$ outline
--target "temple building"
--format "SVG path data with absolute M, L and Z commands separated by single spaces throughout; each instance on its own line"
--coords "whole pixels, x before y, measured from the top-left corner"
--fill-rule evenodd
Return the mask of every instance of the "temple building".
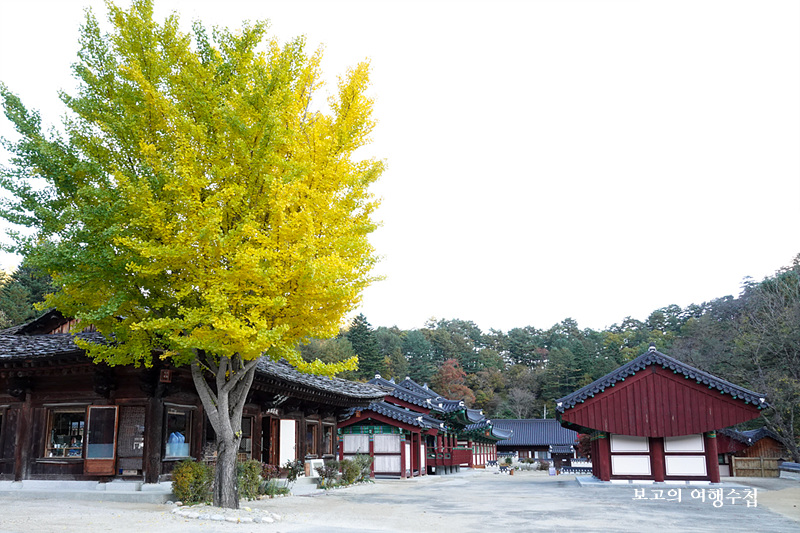
M 0 480 L 52 479 L 83 480 L 139 479 L 151 484 L 169 478 L 174 464 L 188 458 L 213 460 L 216 441 L 188 369 L 174 368 L 155 358 L 153 368 L 110 367 L 93 363 L 66 332 L 76 325 L 53 310 L 27 324 L 0 331 Z M 239 452 L 240 459 L 257 459 L 280 467 L 292 459 L 336 458 L 337 419 L 352 409 L 366 407 L 382 399 L 386 391 L 374 385 L 300 373 L 287 363 L 261 359 L 243 414 L 243 436 Z M 77 335 L 102 342 L 99 333 L 88 331 Z
M 512 433 L 511 438 L 497 442 L 497 450 L 501 453 L 510 453 L 516 456 L 519 460 L 532 459 L 551 462 L 555 467 L 569 466 L 571 459 L 575 457 L 576 432 L 564 427 L 555 419 L 498 419 L 493 422 L 496 428 L 507 430 Z
M 512 432 L 499 429 L 478 410 L 468 409 L 463 401 L 444 398 L 425 385 L 419 385 L 408 377 L 399 383 L 384 379 L 377 375 L 369 384 L 382 387 L 389 391 L 383 401 L 375 402 L 364 408 L 354 408 L 339 422 L 340 458 L 349 458 L 359 454 L 368 454 L 373 457 L 373 475 L 405 478 L 419 475 L 449 473 L 464 467 L 483 468 L 488 463 L 497 459 L 497 441 L 509 438 Z
M 768 406 L 763 396 L 702 371 L 659 352 L 652 345 L 647 352 L 603 377 L 573 393 L 557 400 L 558 418 L 563 426 L 592 436 L 592 475 L 601 480 L 703 481 L 720 482 L 718 430 L 754 419 Z

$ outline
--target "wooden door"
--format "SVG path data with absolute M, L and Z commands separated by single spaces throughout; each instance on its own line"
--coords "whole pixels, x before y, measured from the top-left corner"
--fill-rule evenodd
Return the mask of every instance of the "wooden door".
M 88 406 L 87 411 L 86 422 L 86 444 L 84 466 L 84 473 L 88 475 L 113 475 L 115 471 L 118 421 L 118 406 Z

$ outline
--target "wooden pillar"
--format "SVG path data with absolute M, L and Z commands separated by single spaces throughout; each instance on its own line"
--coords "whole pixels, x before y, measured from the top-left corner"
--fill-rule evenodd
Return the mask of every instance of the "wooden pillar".
M 375 478 L 375 464 L 374 441 L 374 435 L 371 430 L 368 436 L 369 440 L 369 454 L 372 460 L 370 467 L 370 478 L 373 479 Z
M 598 464 L 598 469 L 599 479 L 603 481 L 610 481 L 611 469 L 610 444 L 609 439 L 609 434 L 605 432 L 598 434 L 596 441 L 597 443 L 597 455 L 596 460 Z M 593 464 L 595 460 L 593 456 Z
M 406 452 L 405 441 L 406 443 L 405 435 L 401 432 L 400 441 L 400 475 L 401 479 L 406 479 L 406 470 L 405 466 L 406 460 Z
M 665 474 L 664 440 L 660 437 L 651 437 L 649 440 L 651 459 L 651 471 L 655 482 L 664 482 Z
M 344 459 L 344 435 L 339 433 L 338 438 L 338 458 L 340 462 Z
M 479 448 L 479 444 L 475 445 L 471 440 L 467 440 L 467 448 L 468 448 L 472 450 L 472 455 L 471 453 L 469 460 L 468 465 L 471 469 L 474 465 L 475 461 L 475 449 L 473 448 Z
M 21 481 L 28 478 L 32 442 L 30 437 L 33 429 L 33 411 L 30 391 L 26 391 L 24 402 L 19 410 L 16 428 L 16 434 L 14 454 L 14 481 Z
M 711 483 L 720 483 L 720 478 L 717 440 L 715 431 L 711 431 L 704 434 L 707 468 L 708 473 Z
M 163 431 L 164 417 L 164 407 L 162 398 L 150 397 L 148 401 L 145 424 L 145 444 L 143 452 L 144 456 L 143 466 L 145 483 L 158 483 L 161 472 Z
M 255 414 L 252 420 L 253 428 L 252 426 L 251 443 L 251 458 L 258 460 L 263 462 L 263 452 L 262 448 L 263 436 L 263 417 L 260 411 Z

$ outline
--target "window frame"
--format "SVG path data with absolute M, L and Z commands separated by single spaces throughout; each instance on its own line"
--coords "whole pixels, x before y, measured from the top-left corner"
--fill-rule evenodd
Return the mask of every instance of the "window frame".
M 305 456 L 313 456 L 317 458 L 322 456 L 318 453 L 319 443 L 319 422 L 315 420 L 307 420 L 305 425 L 306 427 L 305 435 L 306 443 Z M 309 430 L 312 433 L 309 440 Z
M 183 460 L 192 457 L 194 412 L 198 408 L 193 405 L 184 405 L 164 402 L 164 421 L 162 441 L 163 460 Z M 179 414 L 177 413 L 170 413 L 171 410 L 177 411 L 181 411 L 186 415 L 187 419 L 185 423 L 183 432 L 185 441 L 181 444 L 187 444 L 188 446 L 186 455 L 172 455 L 167 453 L 173 447 L 167 446 L 174 443 L 169 442 L 170 433 L 169 420 L 170 414 Z
M 5 458 L 4 453 L 5 448 L 6 430 L 8 409 L 9 405 L 0 405 L 0 463 Z
M 79 404 L 50 404 L 44 405 L 46 421 L 46 430 L 43 436 L 43 446 L 40 458 L 45 459 L 70 460 L 85 460 L 86 423 L 88 403 L 81 403 Z M 54 430 L 55 416 L 59 414 L 82 414 L 82 420 L 78 421 L 78 433 L 72 434 L 73 429 L 70 427 L 65 437 L 80 436 L 81 444 L 75 447 L 65 446 L 60 447 L 56 446 Z M 62 455 L 55 454 L 54 450 L 64 450 Z M 79 453 L 70 455 L 70 451 Z

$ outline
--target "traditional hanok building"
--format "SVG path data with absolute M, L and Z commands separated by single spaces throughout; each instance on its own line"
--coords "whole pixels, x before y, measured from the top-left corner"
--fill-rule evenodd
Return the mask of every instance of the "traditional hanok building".
M 733 458 L 757 458 L 786 460 L 790 455 L 786 449 L 778 439 L 777 435 L 765 427 L 757 429 L 740 431 L 730 428 L 724 429 L 718 432 L 718 447 L 720 470 L 721 476 L 731 476 L 735 475 L 732 468 Z
M 176 462 L 189 458 L 211 458 L 214 452 L 214 436 L 188 370 L 171 368 L 156 358 L 152 369 L 95 365 L 73 341 L 73 336 L 64 332 L 71 323 L 56 312 L 49 312 L 33 322 L 0 332 L 0 480 L 47 479 L 82 480 L 108 480 L 116 476 L 153 483 L 168 478 Z M 285 362 L 261 360 L 243 415 L 243 435 L 239 458 L 253 458 L 278 466 L 295 459 L 335 457 L 337 418 L 350 409 L 367 406 L 381 399 L 387 392 L 373 385 L 300 373 Z M 102 342 L 99 333 L 83 332 L 77 335 Z
M 767 404 L 763 396 L 706 373 L 659 352 L 652 346 L 647 352 L 596 381 L 557 401 L 558 418 L 565 427 L 592 435 L 592 463 L 594 476 L 602 480 L 651 480 L 656 482 L 702 480 L 716 483 L 720 482 L 718 430 L 756 418 Z
M 556 467 L 569 464 L 570 459 L 575 457 L 574 445 L 576 444 L 577 433 L 564 427 L 555 419 L 494 419 L 494 427 L 512 432 L 512 436 L 508 439 L 497 442 L 497 451 L 515 454 L 520 459 L 534 459 L 552 461 Z
M 350 458 L 360 453 L 373 456 L 373 475 L 404 478 L 432 473 L 438 474 L 452 472 L 463 466 L 480 468 L 496 458 L 496 442 L 510 436 L 510 432 L 498 429 L 480 411 L 466 408 L 463 401 L 444 398 L 424 385 L 420 385 L 408 378 L 398 383 L 377 376 L 368 383 L 390 389 L 384 401 L 376 402 L 363 409 L 352 409 L 340 424 L 340 458 Z

